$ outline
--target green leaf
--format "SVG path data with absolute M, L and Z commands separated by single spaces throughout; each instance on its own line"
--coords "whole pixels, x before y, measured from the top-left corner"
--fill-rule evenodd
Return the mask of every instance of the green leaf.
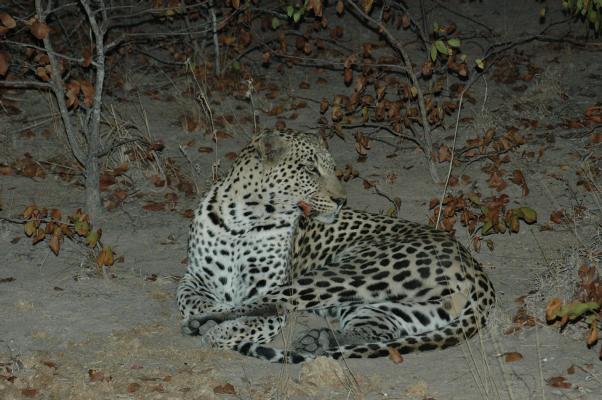
M 439 28 L 439 26 L 437 22 L 433 22 L 433 30 L 436 34 L 438 32 Z
M 442 54 L 447 55 L 448 53 L 448 49 L 447 47 L 442 40 L 438 40 L 434 42 L 436 49 Z
M 536 211 L 529 207 L 521 207 L 517 210 L 519 218 L 523 219 L 527 224 L 531 224 L 537 221 L 537 215 Z
M 293 15 L 294 11 L 294 7 L 292 5 L 288 5 L 290 6 L 287 6 L 286 12 L 288 17 L 291 18 Z
M 232 69 L 236 71 L 239 71 L 241 67 L 239 62 L 238 61 L 234 61 L 232 64 Z
M 481 230 L 481 234 L 484 235 L 484 236 L 489 234 L 492 233 L 493 228 L 493 224 L 492 221 L 488 220 L 486 220 L 483 225 Z
M 273 16 L 271 23 L 272 29 L 275 30 L 280 26 L 280 22 L 278 18 L 274 17 Z
M 595 24 L 599 17 L 599 15 L 593 8 L 589 10 L 587 18 L 593 24 Z
M 436 60 L 437 54 L 437 50 L 434 44 L 431 47 L 430 52 L 431 60 L 434 62 Z
M 483 60 L 481 59 L 475 59 L 475 63 L 477 67 L 481 70 L 483 70 L 485 69 L 485 65 Z
M 577 303 L 572 303 L 565 306 L 561 312 L 564 311 L 563 314 L 568 314 L 570 319 L 575 319 L 586 313 L 599 309 L 600 305 L 595 302 L 590 302 L 586 303 L 576 302 Z
M 300 9 L 293 14 L 293 20 L 296 24 L 297 23 L 300 21 L 302 15 L 302 11 Z
M 461 45 L 461 40 L 457 38 L 450 38 L 447 42 L 447 44 L 451 47 L 455 48 L 459 48 Z
M 467 58 L 467 55 L 465 54 L 460 54 L 460 57 L 459 55 L 461 62 L 464 62 L 462 63 L 466 62 Z

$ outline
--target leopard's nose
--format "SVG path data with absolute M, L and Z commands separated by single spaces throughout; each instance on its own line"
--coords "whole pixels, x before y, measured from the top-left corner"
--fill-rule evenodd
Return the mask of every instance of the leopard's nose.
M 332 201 L 336 203 L 339 207 L 342 207 L 346 202 L 346 198 L 342 197 L 330 197 Z

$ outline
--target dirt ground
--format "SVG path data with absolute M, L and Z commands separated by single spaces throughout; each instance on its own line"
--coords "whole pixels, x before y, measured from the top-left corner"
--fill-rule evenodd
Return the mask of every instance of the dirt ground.
M 180 212 L 194 208 L 199 197 L 180 194 L 174 211 L 150 211 L 141 207 L 149 201 L 164 201 L 167 189 L 157 189 L 140 173 L 128 190 L 136 194 L 92 223 L 103 230 L 103 241 L 112 244 L 117 255 L 125 257 L 104 277 L 93 272 L 85 249 L 66 240 L 58 257 L 43 243 L 33 246 L 20 225 L 0 220 L 0 399 L 349 399 L 602 399 L 602 365 L 598 358 L 599 347 L 587 349 L 582 328 L 561 336 L 557 326 L 547 326 L 541 313 L 535 325 L 508 334 L 519 305 L 517 298 L 528 295 L 543 272 L 583 249 L 601 245 L 600 192 L 587 192 L 578 182 L 577 172 L 587 161 L 600 167 L 601 144 L 591 145 L 591 127 L 569 129 L 561 122 L 582 117 L 585 108 L 601 101 L 602 63 L 600 52 L 557 43 L 532 42 L 510 53 L 542 68 L 532 80 L 507 84 L 488 77 L 476 83 L 470 93 L 476 101 L 464 108 L 457 143 L 496 127 L 502 131 L 514 125 L 527 140 L 502 168 L 506 171 L 522 170 L 531 192 L 522 198 L 520 187 L 512 184 L 506 189 L 514 205 L 527 205 L 538 211 L 538 223 L 522 226 L 518 234 L 493 235 L 493 251 L 484 244 L 477 255 L 497 289 L 498 305 L 489 327 L 471 341 L 444 351 L 408 355 L 400 365 L 387 359 L 334 361 L 322 358 L 302 365 L 274 365 L 234 353 L 201 348 L 197 339 L 180 335 L 175 293 L 178 278 L 184 274 L 189 220 Z M 218 159 L 223 172 L 233 163 L 226 154 L 239 151 L 253 132 L 249 101 L 216 91 L 208 96 L 215 116 L 233 116 L 222 129 L 230 135 L 219 140 L 216 147 L 209 136 L 183 129 L 178 117 L 193 108 L 195 101 L 180 95 L 189 78 L 184 71 L 168 76 L 157 68 L 150 71 L 138 66 L 126 74 L 130 90 L 106 95 L 106 116 L 111 119 L 111 109 L 121 118 L 130 120 L 166 145 L 161 156 L 170 158 L 202 189 L 210 182 L 213 163 Z M 330 148 L 340 168 L 351 162 L 362 178 L 376 182 L 380 193 L 401 199 L 401 218 L 427 223 L 430 199 L 440 197 L 443 187 L 432 182 L 422 154 L 409 142 L 400 142 L 385 131 L 372 135 L 372 147 L 365 162 L 358 162 L 353 137 L 330 139 Z M 33 92 L 6 94 L 18 103 L 21 115 L 0 115 L 0 164 L 10 164 L 28 151 L 34 160 L 71 159 L 48 94 Z M 287 111 L 280 115 L 291 129 L 316 130 L 321 99 L 345 90 L 340 72 L 295 67 L 281 69 L 257 67 L 257 79 L 277 85 L 278 95 L 272 100 L 266 91 L 255 94 L 256 109 L 269 110 L 276 104 L 284 104 Z M 44 179 L 0 175 L 0 216 L 13 218 L 30 204 L 72 212 L 83 205 L 83 190 L 48 173 Z M 457 3 L 458 10 L 494 28 L 503 35 L 535 31 L 539 28 L 534 5 L 512 0 L 495 9 L 497 2 Z M 347 181 L 349 207 L 380 213 L 392 207 L 387 198 L 365 187 L 361 178 Z M 461 164 L 453 174 L 471 176 L 470 187 L 490 196 L 497 193 L 487 184 L 482 161 Z M 573 210 L 578 206 L 586 211 L 569 223 L 552 224 L 549 215 L 558 209 Z M 374 34 L 363 31 L 342 40 L 351 47 L 355 40 L 378 40 Z M 450 120 L 437 138 L 451 144 L 454 122 Z M 272 128 L 277 118 L 259 110 L 260 125 Z M 472 248 L 466 229 L 458 226 L 457 237 Z M 523 359 L 505 362 L 506 352 L 519 352 Z M 298 324 L 321 323 L 300 315 Z M 440 163 L 439 174 L 446 176 L 448 163 Z M 26 134 L 25 128 L 43 119 L 47 119 Z M 197 152 L 198 147 L 211 147 L 212 153 Z M 569 385 L 553 385 L 562 376 Z M 303 101 L 305 108 L 290 107 Z

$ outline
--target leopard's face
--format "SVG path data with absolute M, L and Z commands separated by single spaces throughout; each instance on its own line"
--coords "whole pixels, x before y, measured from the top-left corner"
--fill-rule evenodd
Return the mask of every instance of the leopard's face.
M 346 199 L 345 190 L 335 174 L 335 162 L 321 141 L 309 135 L 297 134 L 290 132 L 273 131 L 263 133 L 256 141 L 255 145 L 263 164 L 262 187 L 268 189 L 272 204 L 283 212 L 295 211 L 325 223 L 330 223 L 334 221 Z

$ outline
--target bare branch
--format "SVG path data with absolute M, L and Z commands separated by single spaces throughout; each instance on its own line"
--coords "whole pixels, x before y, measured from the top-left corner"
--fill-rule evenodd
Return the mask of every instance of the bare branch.
M 65 87 L 60 72 L 60 68 L 56 58 L 56 54 L 53 49 L 49 34 L 43 39 L 44 47 L 44 51 L 47 53 L 51 67 L 51 79 L 50 86 L 55 96 L 58 105 L 70 148 L 77 161 L 83 166 L 85 165 L 85 155 L 77 140 L 76 133 L 69 116 L 69 111 L 65 101 Z M 45 22 L 45 11 L 42 10 L 41 0 L 35 0 L 36 12 L 40 21 Z M 52 2 L 49 0 L 47 9 L 50 9 Z
M 30 81 L 11 81 L 1 80 L 0 85 L 2 87 L 12 88 L 33 89 L 51 89 L 52 85 L 46 82 Z
M 50 51 L 46 48 L 30 44 L 12 41 L 10 40 L 3 40 L 2 43 L 19 47 L 31 48 L 42 51 L 50 55 L 51 54 L 56 57 L 81 64 L 84 60 L 84 57 L 79 58 L 71 57 L 58 52 Z
M 415 73 L 413 73 L 413 68 L 411 60 L 403 45 L 383 24 L 378 22 L 368 15 L 352 0 L 347 0 L 347 2 L 354 9 L 356 14 L 371 24 L 373 28 L 378 29 L 378 32 L 383 35 L 392 47 L 401 55 L 404 66 L 409 73 L 407 74 L 411 81 L 417 92 L 418 106 L 420 113 L 425 151 L 425 155 L 429 163 L 429 169 L 432 179 L 436 182 L 440 181 L 431 155 L 432 145 L 431 129 L 427 114 L 426 105 L 423 92 Z

